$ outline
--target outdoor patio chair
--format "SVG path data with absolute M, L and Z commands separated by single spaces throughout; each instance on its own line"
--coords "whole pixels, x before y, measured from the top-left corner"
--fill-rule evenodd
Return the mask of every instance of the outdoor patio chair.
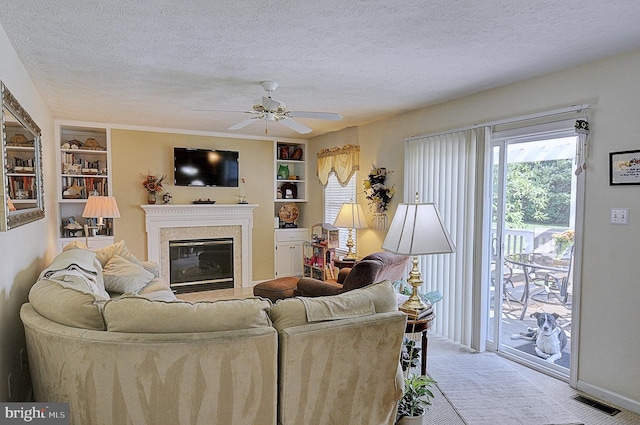
M 539 274 L 543 277 L 537 279 L 533 282 L 538 286 L 531 291 L 530 296 L 533 300 L 548 303 L 553 303 L 561 305 L 569 310 L 571 309 L 571 299 L 569 291 L 572 282 L 573 268 L 573 256 L 574 248 L 572 245 L 568 253 L 569 263 L 567 273 L 548 272 Z

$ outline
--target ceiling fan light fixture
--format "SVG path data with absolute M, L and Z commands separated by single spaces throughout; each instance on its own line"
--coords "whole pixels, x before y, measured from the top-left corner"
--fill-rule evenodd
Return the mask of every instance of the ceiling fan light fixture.
M 278 121 L 278 118 L 276 114 L 270 112 L 266 112 L 265 115 L 265 120 L 270 121 Z
M 251 111 L 235 111 L 254 115 L 254 117 L 244 120 L 228 128 L 230 130 L 236 130 L 247 126 L 256 121 L 265 121 L 265 134 L 268 134 L 268 121 L 274 121 L 280 123 L 293 130 L 301 134 L 307 134 L 313 131 L 311 128 L 293 119 L 294 117 L 305 118 L 320 119 L 338 121 L 342 119 L 341 115 L 336 113 L 301 111 L 291 111 L 287 110 L 285 104 L 272 98 L 272 92 L 279 88 L 279 83 L 275 81 L 263 81 L 259 84 L 269 93 L 267 97 L 264 96 L 260 99 L 254 100 Z
M 277 112 L 282 106 L 283 108 L 283 103 L 280 102 L 271 98 L 272 97 L 263 97 L 262 100 L 262 105 L 264 109 L 265 110 L 271 112 Z

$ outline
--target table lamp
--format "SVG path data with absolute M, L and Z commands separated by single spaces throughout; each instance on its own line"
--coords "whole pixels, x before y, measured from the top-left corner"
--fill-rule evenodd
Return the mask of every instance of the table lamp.
M 419 317 L 420 313 L 431 307 L 422 301 L 418 294 L 418 289 L 423 283 L 418 266 L 418 255 L 445 253 L 454 253 L 455 247 L 450 236 L 443 224 L 435 203 L 416 203 L 414 204 L 399 204 L 392 221 L 389 230 L 383 243 L 382 248 L 393 253 L 413 256 L 413 266 L 407 282 L 412 286 L 412 292 L 410 296 L 399 309 L 413 317 Z
M 85 237 L 85 243 L 88 247 L 88 229 L 100 229 L 104 224 L 104 218 L 121 218 L 115 197 L 109 196 L 89 196 L 82 214 L 82 218 L 98 218 L 96 226 L 90 226 L 87 224 L 84 225 Z
M 342 258 L 345 260 L 356 260 L 357 258 L 355 254 L 352 250 L 354 243 L 352 237 L 352 233 L 353 229 L 359 229 L 368 227 L 365 216 L 361 207 L 360 204 L 354 203 L 344 203 L 342 206 L 333 224 L 335 227 L 348 228 L 348 237 L 346 245 L 348 249 L 348 253 Z

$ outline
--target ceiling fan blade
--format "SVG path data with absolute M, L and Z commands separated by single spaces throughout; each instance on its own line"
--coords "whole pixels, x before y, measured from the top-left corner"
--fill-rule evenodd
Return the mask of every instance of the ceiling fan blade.
M 255 111 L 241 110 L 236 110 L 216 109 L 194 109 L 191 111 L 200 112 L 222 112 L 239 113 L 256 114 L 259 113 Z
M 309 133 L 313 130 L 312 129 L 298 122 L 288 118 L 284 117 L 278 120 L 278 122 L 296 131 L 301 134 L 305 134 Z
M 335 113 L 321 112 L 299 111 L 290 111 L 289 113 L 291 117 L 308 118 L 327 120 L 338 121 L 342 120 L 342 115 Z
M 244 127 L 254 122 L 254 120 L 262 118 L 258 116 L 256 116 L 256 117 L 250 118 L 242 121 L 228 128 L 228 130 L 236 130 Z
M 268 97 L 262 97 L 262 106 L 263 106 L 265 110 L 272 112 L 277 111 L 280 106 L 281 106 L 281 102 L 280 102 Z

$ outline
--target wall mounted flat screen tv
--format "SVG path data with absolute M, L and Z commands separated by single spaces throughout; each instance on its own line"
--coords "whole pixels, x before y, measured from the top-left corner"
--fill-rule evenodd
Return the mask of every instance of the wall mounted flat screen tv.
M 177 186 L 197 186 L 238 187 L 239 153 L 235 151 L 212 150 L 204 149 L 184 148 L 174 147 L 174 184 Z

